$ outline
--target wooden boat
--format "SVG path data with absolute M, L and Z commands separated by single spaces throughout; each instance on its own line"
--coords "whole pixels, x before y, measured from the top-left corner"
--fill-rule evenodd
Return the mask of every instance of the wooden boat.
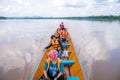
M 69 60 L 74 60 L 74 64 L 70 65 L 72 64 L 67 64 L 67 65 L 64 66 L 65 74 L 67 76 L 65 76 L 67 80 L 84 80 L 85 79 L 83 73 L 79 60 L 74 48 L 74 46 L 72 42 L 71 37 L 68 42 L 70 45 L 68 48 L 69 51 L 70 49 L 71 53 L 69 55 L 68 59 L 68 63 L 69 63 Z M 46 50 L 38 66 L 37 67 L 36 71 L 35 72 L 30 78 L 30 80 L 39 80 L 40 76 L 44 75 L 43 74 L 43 72 L 44 62 L 45 62 L 47 58 L 47 54 L 51 49 L 50 48 Z

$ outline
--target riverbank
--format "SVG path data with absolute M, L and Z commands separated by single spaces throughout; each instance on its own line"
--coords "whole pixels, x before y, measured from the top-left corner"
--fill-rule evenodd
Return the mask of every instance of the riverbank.
M 109 15 L 111 16 L 93 16 L 81 17 L 77 16 L 77 17 L 72 16 L 74 17 L 44 17 L 36 16 L 28 17 L 30 16 L 18 17 L 8 17 L 0 16 L 0 19 L 64 19 L 77 20 L 86 20 L 99 21 L 113 21 L 113 20 L 117 21 L 115 20 L 120 21 L 120 16 L 115 16 Z

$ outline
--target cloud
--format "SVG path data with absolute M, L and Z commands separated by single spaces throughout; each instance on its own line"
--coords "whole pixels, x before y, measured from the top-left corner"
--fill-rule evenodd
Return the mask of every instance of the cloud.
M 118 0 L 116 1 L 120 3 L 120 0 Z
M 67 7 L 78 8 L 84 7 L 88 6 L 83 4 L 81 5 L 66 5 L 63 7 Z
M 120 9 L 119 11 L 120 4 L 120 0 L 43 0 L 45 1 L 41 0 L 34 0 L 36 1 L 32 0 L 1 0 L 0 7 L 1 11 L 0 9 L 0 15 L 7 16 L 81 16 L 98 15 L 120 15 Z
M 83 0 L 53 0 L 54 5 L 58 6 L 61 7 L 59 6 L 64 7 L 83 7 L 87 5 L 87 1 Z
M 23 2 L 23 0 L 13 0 L 20 4 L 24 3 Z

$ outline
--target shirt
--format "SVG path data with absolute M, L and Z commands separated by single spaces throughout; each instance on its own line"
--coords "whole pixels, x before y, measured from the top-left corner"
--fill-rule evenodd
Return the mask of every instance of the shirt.
M 54 64 L 53 65 L 52 61 L 50 61 L 50 66 L 48 70 L 49 74 L 53 75 L 52 76 L 52 77 L 56 77 L 59 72 L 58 67 L 58 63 Z M 64 67 L 62 61 L 60 64 L 60 72 L 64 73 Z M 46 61 L 44 65 L 44 69 L 46 72 L 48 64 Z
M 64 24 L 60 24 L 60 28 L 64 28 Z

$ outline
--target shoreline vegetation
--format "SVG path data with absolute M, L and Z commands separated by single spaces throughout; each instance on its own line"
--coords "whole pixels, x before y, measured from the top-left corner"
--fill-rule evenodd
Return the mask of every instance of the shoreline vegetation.
M 38 16 L 28 17 L 8 17 L 0 16 L 0 19 L 5 19 L 3 20 L 12 19 L 64 19 L 77 20 L 92 20 L 95 21 L 93 20 L 98 21 L 96 20 L 100 21 L 98 20 L 103 21 L 114 21 L 112 20 L 116 21 L 114 20 L 120 21 L 120 16 L 114 16 L 110 15 L 112 16 L 94 16 L 80 17 L 42 17 Z

